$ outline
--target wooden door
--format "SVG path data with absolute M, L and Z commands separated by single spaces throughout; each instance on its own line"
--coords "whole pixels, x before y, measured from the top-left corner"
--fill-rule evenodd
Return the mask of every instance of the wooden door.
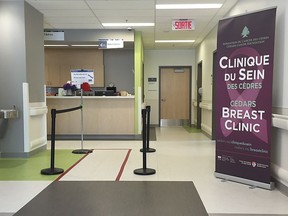
M 190 123 L 190 81 L 191 67 L 161 67 L 160 70 L 160 126 L 167 125 L 181 125 L 185 124 Z

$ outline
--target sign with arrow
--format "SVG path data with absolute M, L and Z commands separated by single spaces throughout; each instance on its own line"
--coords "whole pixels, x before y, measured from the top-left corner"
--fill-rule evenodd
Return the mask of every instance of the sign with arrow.
M 100 39 L 99 42 L 99 49 L 108 49 L 123 48 L 124 46 L 124 40 L 122 39 Z

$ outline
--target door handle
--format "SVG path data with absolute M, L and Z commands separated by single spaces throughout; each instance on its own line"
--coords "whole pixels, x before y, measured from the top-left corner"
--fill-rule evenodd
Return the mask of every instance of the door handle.
M 165 102 L 167 100 L 165 99 L 161 99 L 162 102 Z

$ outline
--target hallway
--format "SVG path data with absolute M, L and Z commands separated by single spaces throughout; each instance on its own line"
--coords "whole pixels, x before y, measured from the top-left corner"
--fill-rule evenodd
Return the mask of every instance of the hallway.
M 288 198 L 276 189 L 272 191 L 256 188 L 253 189 L 248 186 L 237 183 L 223 181 L 214 177 L 214 161 L 215 143 L 201 133 L 189 133 L 181 127 L 162 127 L 156 129 L 157 141 L 150 141 L 150 147 L 155 148 L 156 152 L 147 154 L 147 167 L 152 168 L 156 170 L 156 174 L 149 176 L 140 176 L 133 174 L 133 170 L 142 167 L 142 154 L 139 150 L 142 146 L 142 141 L 84 141 L 84 148 L 94 149 L 94 151 L 82 160 L 70 170 L 58 179 L 60 181 L 123 181 L 193 181 L 207 211 L 211 216 L 232 215 L 288 215 Z M 10 215 L 17 211 L 38 193 L 51 183 L 51 181 L 0 181 L 0 215 Z M 76 149 L 80 147 L 80 141 L 56 141 L 56 149 Z M 34 172 L 41 172 L 38 169 Z

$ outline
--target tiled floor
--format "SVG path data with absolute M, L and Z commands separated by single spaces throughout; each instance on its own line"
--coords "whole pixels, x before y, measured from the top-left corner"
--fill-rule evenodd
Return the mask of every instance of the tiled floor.
M 156 153 L 149 153 L 147 159 L 147 167 L 152 168 L 156 170 L 156 174 L 149 176 L 140 176 L 133 173 L 134 169 L 142 167 L 142 154 L 139 150 L 142 146 L 142 141 L 84 141 L 84 148 L 95 149 L 92 154 L 89 155 L 70 171 L 63 176 L 59 181 L 80 180 L 105 180 L 114 181 L 118 179 L 121 181 L 193 181 L 203 202 L 208 213 L 213 216 L 228 215 L 284 215 L 288 215 L 288 198 L 276 189 L 272 191 L 257 188 L 253 189 L 246 185 L 230 182 L 224 182 L 214 177 L 214 158 L 215 146 L 214 142 L 201 133 L 189 133 L 181 127 L 167 128 L 157 128 L 157 141 L 151 141 L 149 146 L 156 149 Z M 23 182 L 0 182 L 0 213 L 11 213 L 15 212 L 47 186 L 51 182 Z M 77 149 L 81 146 L 79 141 L 56 141 L 57 148 L 68 149 Z

